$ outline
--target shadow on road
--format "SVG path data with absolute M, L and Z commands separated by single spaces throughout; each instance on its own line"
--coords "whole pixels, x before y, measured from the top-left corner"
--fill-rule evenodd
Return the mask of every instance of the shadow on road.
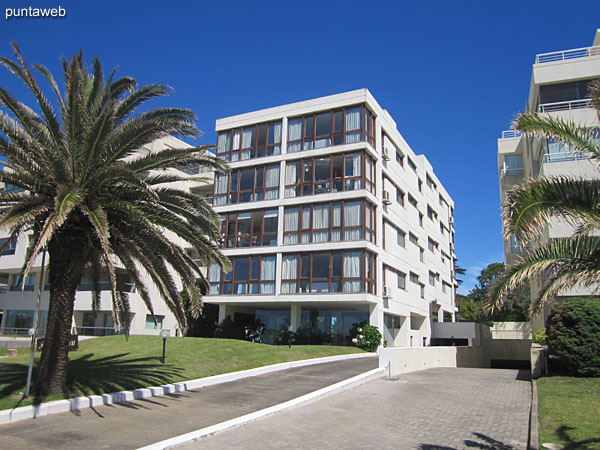
M 465 439 L 463 443 L 470 448 L 490 450 L 515 450 L 514 447 L 492 438 L 481 433 L 473 433 L 477 440 Z M 419 447 L 420 450 L 458 450 L 453 447 L 430 444 L 421 444 Z

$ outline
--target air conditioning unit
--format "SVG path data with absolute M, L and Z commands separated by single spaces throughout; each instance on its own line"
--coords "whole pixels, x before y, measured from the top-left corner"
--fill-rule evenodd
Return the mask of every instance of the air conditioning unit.
M 383 295 L 382 293 L 383 298 L 390 298 L 391 296 L 390 290 L 388 286 L 383 286 L 383 290 L 382 288 L 383 293 Z
M 449 223 L 450 225 L 454 225 L 454 218 L 452 217 L 449 218 Z
M 392 203 L 390 199 L 389 191 L 384 190 L 383 193 L 383 203 L 386 205 L 388 205 Z
M 390 159 L 388 149 L 386 147 L 382 147 L 382 158 L 387 161 L 391 160 Z

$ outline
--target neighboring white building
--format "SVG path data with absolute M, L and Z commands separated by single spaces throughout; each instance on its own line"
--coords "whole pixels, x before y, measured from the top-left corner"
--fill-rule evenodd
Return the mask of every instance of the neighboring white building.
M 597 30 L 592 46 L 537 55 L 534 63 L 529 97 L 524 112 L 531 113 L 538 112 L 549 116 L 564 118 L 586 126 L 598 125 L 597 115 L 588 98 L 588 85 L 591 80 L 600 78 L 600 30 Z M 567 147 L 557 144 L 550 140 L 531 139 L 523 137 L 520 133 L 511 130 L 502 132 L 502 138 L 498 140 L 498 159 L 501 199 L 504 203 L 507 192 L 514 186 L 531 177 L 564 175 L 588 178 L 598 178 L 598 165 L 588 160 L 585 156 L 574 153 Z M 571 226 L 563 222 L 554 222 L 544 233 L 542 240 L 570 236 L 574 230 Z M 521 248 L 513 238 L 504 241 L 505 259 L 507 266 L 513 264 L 521 253 Z M 561 293 L 561 297 L 590 294 L 590 290 L 578 288 Z M 536 279 L 531 282 L 532 298 L 541 290 L 541 280 Z M 533 326 L 534 331 L 544 325 L 540 318 Z
M 18 284 L 27 246 L 29 245 L 28 236 L 24 236 L 0 254 L 0 334 L 26 334 L 28 329 L 33 326 L 33 320 L 37 299 L 38 282 L 41 271 L 42 255 L 38 256 L 34 268 L 22 285 Z M 91 284 L 84 278 L 76 295 L 73 320 L 73 329 L 77 334 L 102 336 L 115 333 L 112 314 L 112 303 L 108 279 L 102 286 L 100 308 L 94 313 L 91 306 Z M 140 296 L 136 292 L 134 285 L 130 284 L 131 334 L 158 334 L 161 329 L 170 329 L 172 337 L 176 334 L 177 324 L 174 316 L 167 307 L 149 278 L 147 285 L 151 296 L 157 322 L 156 326 Z M 165 148 L 186 148 L 191 146 L 176 138 L 169 136 L 155 141 L 139 150 L 139 154 L 145 154 Z M 210 199 L 213 190 L 212 182 L 189 181 L 184 183 L 177 183 L 179 188 L 193 190 Z M 49 286 L 45 284 L 48 276 L 47 265 L 47 258 L 44 284 L 41 299 L 40 327 L 44 329 L 48 310 Z M 122 267 L 119 275 L 127 281 L 128 275 Z M 201 174 L 212 180 L 214 173 Z M 185 171 L 190 174 L 197 174 L 198 170 Z M 0 239 L 7 239 L 9 234 L 0 235 Z M 175 235 L 169 234 L 171 239 L 176 240 Z
M 205 301 L 219 305 L 219 321 L 229 317 L 240 325 L 260 319 L 268 328 L 262 341 L 271 343 L 284 327 L 318 330 L 332 344 L 349 344 L 348 332 L 352 324 L 366 320 L 379 328 L 389 346 L 424 346 L 430 344 L 432 321 L 455 315 L 454 233 L 453 202 L 424 155 L 416 155 L 398 131 L 395 122 L 366 89 L 353 91 L 248 113 L 217 120 L 218 143 L 216 155 L 230 161 L 231 175 L 218 174 L 215 180 L 214 209 L 221 216 L 223 233 L 223 252 L 232 262 L 234 270 L 224 275 L 215 264 L 209 271 L 211 290 Z

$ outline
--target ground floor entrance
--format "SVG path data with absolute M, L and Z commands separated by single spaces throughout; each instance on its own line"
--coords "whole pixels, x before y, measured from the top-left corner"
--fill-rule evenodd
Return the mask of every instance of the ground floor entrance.
M 351 345 L 351 339 L 360 325 L 369 322 L 369 306 L 357 307 L 321 307 L 295 304 L 287 307 L 255 307 L 236 305 L 220 305 L 219 323 L 229 317 L 237 327 L 261 327 L 259 342 L 270 344 L 288 344 L 290 332 L 294 334 L 294 343 L 298 344 L 327 345 Z

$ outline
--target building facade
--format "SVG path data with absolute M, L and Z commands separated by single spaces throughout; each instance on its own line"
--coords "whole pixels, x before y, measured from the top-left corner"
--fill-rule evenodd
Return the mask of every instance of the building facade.
M 378 327 L 389 346 L 426 346 L 431 342 L 431 321 L 451 320 L 455 313 L 454 237 L 453 202 L 424 156 L 415 154 L 398 131 L 395 122 L 366 89 L 349 92 L 220 119 L 215 123 L 218 134 L 217 156 L 230 161 L 231 174 L 216 174 L 214 189 L 214 209 L 221 217 L 223 253 L 232 261 L 233 270 L 224 274 L 215 264 L 209 268 L 210 292 L 204 301 L 219 305 L 219 321 L 229 318 L 240 325 L 260 320 L 267 328 L 262 342 L 273 343 L 288 328 L 319 336 L 322 343 L 349 344 L 349 330 L 364 320 Z
M 585 126 L 598 126 L 597 116 L 588 97 L 588 86 L 591 80 L 600 78 L 600 30 L 597 30 L 592 46 L 537 55 L 533 67 L 529 96 L 525 109 L 526 113 L 536 113 L 566 119 Z M 501 203 L 505 200 L 507 192 L 513 187 L 532 177 L 547 177 L 564 175 L 590 179 L 598 177 L 598 165 L 592 162 L 584 155 L 576 154 L 567 147 L 548 140 L 526 138 L 519 133 L 512 130 L 502 131 L 502 136 L 498 141 L 498 159 L 501 199 Z M 542 241 L 554 238 L 567 237 L 573 234 L 573 227 L 563 222 L 554 221 L 546 230 L 542 237 Z M 512 237 L 504 241 L 505 261 L 508 266 L 514 263 L 523 250 L 515 239 Z M 591 290 L 577 288 L 561 293 L 561 297 L 589 295 Z M 535 279 L 530 282 L 532 298 L 540 292 L 542 279 Z M 534 324 L 534 331 L 544 325 L 541 316 Z M 547 316 L 548 310 L 543 316 Z
M 0 334 L 27 334 L 28 329 L 33 327 L 34 316 L 37 302 L 40 276 L 42 272 L 42 255 L 38 256 L 30 275 L 22 281 L 20 275 L 29 241 L 28 235 L 20 239 L 11 243 L 0 255 Z M 101 300 L 97 311 L 92 311 L 92 282 L 84 276 L 76 295 L 73 319 L 73 332 L 82 335 L 103 336 L 117 333 L 122 330 L 115 330 L 113 319 L 110 286 L 108 279 L 101 283 Z M 147 285 L 154 308 L 156 323 L 150 314 L 142 299 L 129 279 L 126 270 L 117 268 L 122 282 L 129 287 L 130 313 L 129 333 L 134 334 L 158 334 L 161 329 L 169 329 L 173 336 L 177 334 L 177 323 L 174 316 L 162 300 L 157 290 L 150 281 Z M 139 150 L 139 154 L 145 155 L 164 148 L 185 148 L 191 146 L 176 138 L 169 136 L 155 141 Z M 46 268 L 42 285 L 39 322 L 40 335 L 44 334 L 48 308 L 49 292 L 47 265 L 49 258 L 45 259 Z M 176 187 L 196 192 L 210 200 L 213 191 L 212 182 L 191 181 L 178 183 Z M 9 237 L 6 233 L 0 236 L 0 240 L 3 245 Z M 201 174 L 212 180 L 215 173 L 210 172 Z M 170 233 L 169 238 L 176 242 L 183 243 L 174 235 Z M 198 174 L 200 169 L 185 171 L 193 175 Z

